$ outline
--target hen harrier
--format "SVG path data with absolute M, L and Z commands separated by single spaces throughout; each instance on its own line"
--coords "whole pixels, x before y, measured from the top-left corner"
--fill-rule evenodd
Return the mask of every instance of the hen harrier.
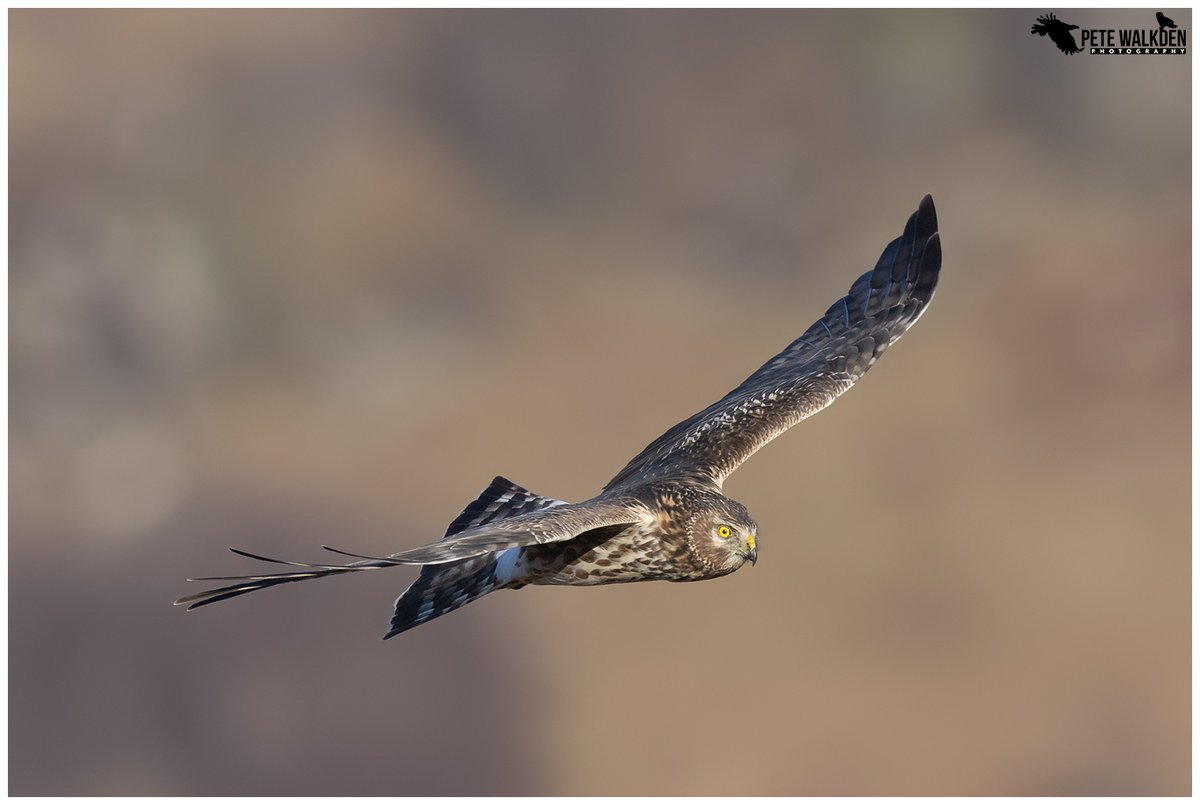
M 518 589 L 526 585 L 591 585 L 652 580 L 697 581 L 724 576 L 757 559 L 757 525 L 744 506 L 722 495 L 722 482 L 760 447 L 846 392 L 919 318 L 933 297 L 942 258 L 934 201 L 926 195 L 900 235 L 885 248 L 874 269 L 860 276 L 815 324 L 723 398 L 668 430 L 637 455 L 593 498 L 577 504 L 539 496 L 499 476 L 451 523 L 441 541 L 382 557 L 361 556 L 331 548 L 325 549 L 359 560 L 345 564 L 312 564 L 276 560 L 231 548 L 237 554 L 298 569 L 271 574 L 197 579 L 228 584 L 176 600 L 191 609 L 280 584 L 400 565 L 423 565 L 418 579 L 397 599 L 385 640 L 499 589 Z

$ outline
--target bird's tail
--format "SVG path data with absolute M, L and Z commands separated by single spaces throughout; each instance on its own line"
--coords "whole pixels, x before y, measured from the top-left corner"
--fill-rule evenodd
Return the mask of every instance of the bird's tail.
M 501 566 L 505 556 L 519 552 L 519 547 L 498 554 L 489 554 L 447 563 L 423 566 L 418 579 L 396 600 L 394 613 L 384 640 L 388 639 L 467 604 L 495 590 L 514 585 Z
M 281 584 L 302 581 L 336 575 L 396 566 L 400 563 L 373 557 L 360 557 L 362 561 L 343 564 L 313 564 L 275 559 L 250 553 L 234 548 L 229 549 L 236 554 L 261 561 L 297 567 L 302 570 L 257 575 L 206 577 L 195 578 L 188 581 L 224 581 L 232 583 L 223 586 L 179 598 L 174 605 L 187 605 L 188 610 Z M 324 546 L 326 550 L 349 556 L 358 556 Z

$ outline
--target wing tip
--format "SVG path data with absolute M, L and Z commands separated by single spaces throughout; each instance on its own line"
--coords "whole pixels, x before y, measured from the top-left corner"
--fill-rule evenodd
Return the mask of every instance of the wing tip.
M 172 602 L 172 606 L 185 606 L 184 612 L 190 612 L 201 606 L 209 602 L 208 597 L 213 591 L 203 592 L 181 597 Z
M 932 194 L 926 193 L 921 199 L 916 210 L 913 214 L 911 221 L 913 226 L 912 231 L 913 236 L 919 240 L 924 240 L 938 232 L 938 218 Z

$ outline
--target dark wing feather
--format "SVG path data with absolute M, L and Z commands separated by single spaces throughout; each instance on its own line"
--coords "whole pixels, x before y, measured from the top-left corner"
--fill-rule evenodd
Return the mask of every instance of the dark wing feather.
M 716 403 L 675 426 L 650 444 L 607 484 L 606 490 L 660 478 L 681 478 L 721 485 L 727 476 L 766 443 L 800 421 L 827 406 L 861 377 L 888 347 L 916 322 L 933 297 L 942 258 L 933 198 L 927 195 L 908 221 L 904 233 L 885 248 L 874 269 L 857 278 L 847 295 L 837 301 L 801 336 Z
M 446 529 L 444 537 L 452 537 L 469 528 L 554 506 L 563 505 L 567 502 L 538 495 L 501 476 L 495 476 L 491 482 L 476 498 L 472 500 Z

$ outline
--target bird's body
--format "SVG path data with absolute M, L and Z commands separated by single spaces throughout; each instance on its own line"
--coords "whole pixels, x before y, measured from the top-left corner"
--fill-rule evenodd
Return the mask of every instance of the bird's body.
M 1156 19 L 1159 26 L 1159 30 L 1166 28 L 1177 28 L 1176 23 L 1171 18 L 1167 17 L 1159 10 L 1156 14 Z
M 794 424 L 825 407 L 848 388 L 919 318 L 932 298 L 940 267 L 940 243 L 932 200 L 927 196 L 908 222 L 904 234 L 887 246 L 874 269 L 866 273 L 808 330 L 719 401 L 674 426 L 639 453 L 593 498 L 576 504 L 537 495 L 498 476 L 455 519 L 438 542 L 383 557 L 369 557 L 328 549 L 360 560 L 344 564 L 310 564 L 270 559 L 234 549 L 242 555 L 300 569 L 256 576 L 218 577 L 228 585 L 178 599 L 190 609 L 283 583 L 403 565 L 422 565 L 418 579 L 397 599 L 387 638 L 442 615 L 493 591 L 535 585 L 585 586 L 642 581 L 698 581 L 724 576 L 757 559 L 757 525 L 744 506 L 722 494 L 723 480 L 751 455 Z
M 517 584 L 567 585 L 578 586 L 657 580 L 681 582 L 706 580 L 729 574 L 757 556 L 753 537 L 756 527 L 743 506 L 715 492 L 680 483 L 652 484 L 643 489 L 646 519 L 624 526 L 615 526 L 590 532 L 586 538 L 576 538 L 564 543 L 512 549 L 512 570 Z M 721 521 L 741 522 L 752 538 L 749 550 L 736 552 L 707 550 L 707 546 L 689 541 L 688 519 L 697 511 L 721 511 Z
M 1048 35 L 1061 52 L 1065 54 L 1073 54 L 1081 51 L 1070 31 L 1077 30 L 1079 26 L 1066 23 L 1056 18 L 1054 14 L 1050 13 L 1037 18 L 1037 23 L 1031 27 L 1031 34 L 1042 36 Z

